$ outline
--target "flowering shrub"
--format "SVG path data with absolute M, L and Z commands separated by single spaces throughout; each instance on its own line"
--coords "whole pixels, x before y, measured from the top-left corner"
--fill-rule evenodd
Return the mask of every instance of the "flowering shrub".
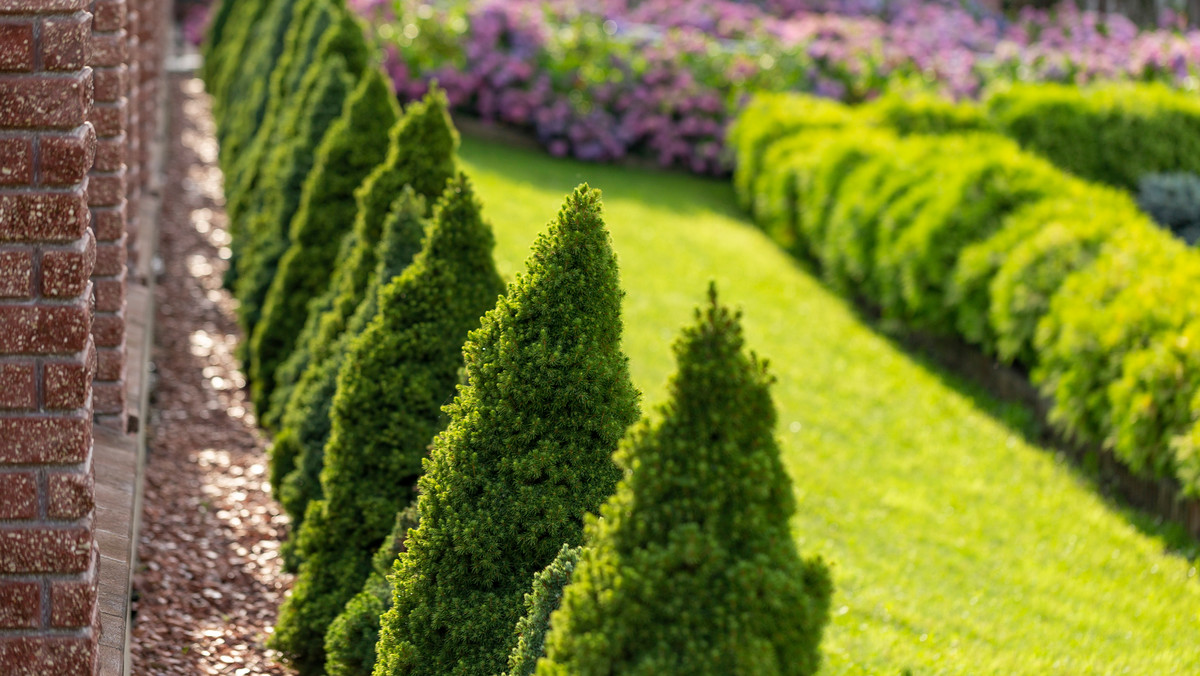
M 446 89 L 454 108 L 485 120 L 529 129 L 551 153 L 605 162 L 634 154 L 699 173 L 726 173 L 730 164 L 724 145 L 725 129 L 749 93 L 761 91 L 805 91 L 850 103 L 873 99 L 886 89 L 931 89 L 958 99 L 978 97 L 989 83 L 1028 80 L 1082 83 L 1095 80 L 1128 79 L 1166 82 L 1173 87 L 1195 89 L 1200 59 L 1200 31 L 1141 31 L 1121 15 L 1102 16 L 1067 6 L 1056 13 L 1027 9 L 1012 20 L 960 3 L 863 0 L 755 0 L 595 0 L 586 4 L 571 0 L 349 0 L 369 21 L 387 49 L 387 66 L 402 100 L 420 97 L 433 79 Z

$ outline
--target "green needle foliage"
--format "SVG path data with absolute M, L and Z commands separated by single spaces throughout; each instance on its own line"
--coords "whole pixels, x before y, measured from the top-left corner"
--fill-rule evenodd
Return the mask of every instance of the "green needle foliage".
M 399 554 L 406 551 L 404 546 L 408 531 L 419 525 L 419 510 L 415 501 L 397 515 L 393 530 L 372 559 L 372 570 L 362 590 L 346 604 L 345 608 L 331 624 L 325 638 L 326 672 L 329 676 L 371 676 L 376 659 L 376 646 L 379 635 L 381 615 L 392 606 L 392 585 L 387 579 Z
M 580 545 L 584 515 L 597 509 L 614 487 L 620 473 L 610 457 L 622 435 L 638 414 L 638 393 L 629 380 L 627 357 L 622 353 L 621 291 L 615 255 L 601 217 L 599 192 L 581 186 L 569 197 L 554 223 L 535 243 L 525 270 L 464 346 L 468 382 L 446 410 L 451 419 L 447 430 L 437 437 L 420 483 L 421 525 L 409 535 L 408 551 L 396 561 L 394 606 L 383 618 L 375 676 L 410 674 L 492 676 L 504 670 L 516 640 L 512 630 L 523 613 L 523 599 L 533 575 L 551 562 L 563 544 Z
M 245 145 L 249 143 L 262 122 L 268 97 L 271 76 L 286 45 L 286 34 L 291 22 L 295 0 L 272 0 L 257 20 L 247 27 L 248 32 L 239 50 L 228 54 L 226 90 L 214 103 L 214 117 L 221 122 L 217 128 L 222 167 L 227 167 L 232 158 L 238 158 Z
M 549 628 L 550 615 L 560 606 L 565 586 L 569 584 L 574 569 L 579 559 L 581 548 L 564 545 L 555 559 L 547 568 L 534 576 L 532 590 L 525 595 L 526 614 L 516 625 L 517 644 L 509 658 L 507 676 L 533 676 L 538 659 L 544 655 L 545 638 Z
M 819 641 L 828 616 L 832 582 L 821 560 L 801 560 L 788 527 L 796 508 L 791 482 L 783 466 L 773 430 L 776 418 L 765 361 L 745 352 L 740 317 L 718 304 L 715 289 L 710 288 L 710 303 L 674 347 L 679 370 L 669 385 L 669 400 L 659 409 L 657 422 L 642 421 L 615 455 L 626 474 L 616 493 L 587 525 L 588 541 L 546 639 L 546 656 L 538 665 L 538 675 L 661 674 L 769 676 L 815 674 L 819 665 Z
M 220 133 L 225 121 L 220 113 L 223 109 L 232 80 L 236 78 L 244 62 L 247 46 L 265 12 L 273 4 L 268 0 L 230 0 L 222 4 L 209 30 L 201 73 L 208 91 L 213 97 L 214 118 Z
M 447 182 L 455 173 L 455 155 L 459 139 L 448 114 L 445 95 L 437 89 L 420 102 L 410 105 L 391 131 L 388 155 L 356 191 L 357 213 L 353 231 L 342 240 L 337 259 L 339 263 L 326 291 L 311 303 L 304 328 L 296 342 L 296 347 L 276 372 L 274 389 L 265 423 L 270 428 L 277 428 L 275 416 L 287 417 L 297 385 L 307 369 L 316 368 L 326 359 L 361 301 L 376 263 L 375 251 L 386 215 L 397 195 L 409 184 L 430 206 L 439 197 Z M 294 466 L 296 459 L 284 449 L 271 458 L 283 467 Z M 287 471 L 272 469 L 273 476 L 286 476 Z
M 272 457 L 279 456 L 295 459 L 290 467 L 280 462 L 272 464 L 272 469 L 287 473 L 272 477 L 273 485 L 278 487 L 279 501 L 292 519 L 292 533 L 299 533 L 309 501 L 321 499 L 320 473 L 324 465 L 324 453 L 331 429 L 330 413 L 339 372 L 352 343 L 365 329 L 378 312 L 378 298 L 380 290 L 406 269 L 420 249 L 426 226 L 424 201 L 407 186 L 396 202 L 387 222 L 377 250 L 378 265 L 365 295 L 328 358 L 305 373 L 297 392 L 298 398 L 271 450 Z M 285 569 L 295 572 L 300 562 L 296 539 L 292 538 L 282 544 Z
M 257 411 L 268 409 L 277 369 L 282 361 L 291 351 L 307 317 L 308 303 L 327 288 L 341 239 L 352 229 L 357 208 L 354 192 L 371 171 L 385 159 L 386 147 L 379 143 L 399 117 L 399 108 L 386 77 L 379 69 L 371 68 L 348 101 L 341 117 L 333 124 L 316 153 L 315 163 L 304 184 L 299 208 L 291 224 L 290 243 L 265 298 L 261 320 L 251 339 L 250 379 Z
M 437 206 L 423 248 L 409 268 L 379 292 L 379 311 L 361 336 L 354 340 L 339 375 L 331 413 L 332 427 L 321 477 L 324 499 L 310 503 L 298 539 L 303 559 L 293 592 L 281 608 L 273 643 L 305 674 L 321 673 L 324 667 L 324 637 L 334 619 L 362 588 L 371 571 L 371 558 L 393 527 L 395 513 L 412 500 L 428 445 L 445 423 L 441 408 L 452 397 L 462 368 L 463 342 L 504 288 L 491 256 L 494 242 L 490 227 L 481 220 L 478 201 L 464 175 L 450 183 Z

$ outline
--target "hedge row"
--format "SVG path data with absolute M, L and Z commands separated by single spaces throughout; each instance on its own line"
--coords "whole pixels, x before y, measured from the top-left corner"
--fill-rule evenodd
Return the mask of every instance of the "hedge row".
M 672 545 L 616 538 L 654 556 L 653 562 L 622 546 L 622 573 L 654 579 L 637 602 L 665 607 L 669 598 L 708 596 L 702 613 L 655 619 L 664 630 L 618 648 L 632 660 L 674 673 L 728 673 L 732 667 L 789 674 L 813 674 L 830 596 L 824 565 L 800 560 L 787 524 L 795 504 L 772 434 L 775 421 L 763 365 L 744 353 L 738 320 L 715 303 L 679 347 L 681 373 L 662 442 L 632 441 L 622 453 L 626 489 L 612 455 L 640 411 L 621 346 L 623 294 L 597 191 L 580 186 L 533 249 L 525 272 L 505 290 L 492 259 L 493 236 L 467 178 L 456 170 L 457 137 L 440 91 L 400 113 L 346 9 L 332 0 L 262 0 L 220 8 L 205 74 L 217 94 L 219 127 L 236 152 L 223 154 L 237 259 L 230 278 L 250 340 L 245 354 L 253 403 L 278 434 L 270 451 L 271 483 L 294 524 L 283 554 L 298 576 L 280 611 L 270 645 L 303 675 L 467 674 L 532 673 L 555 640 L 594 645 L 581 618 L 605 617 L 633 638 L 643 619 L 575 601 L 575 619 L 553 620 L 575 561 L 609 546 L 600 530 L 585 543 L 585 521 L 602 507 L 609 520 L 652 524 Z M 712 553 L 706 566 L 675 565 L 693 549 L 695 532 Z M 689 636 L 730 653 L 723 661 L 679 642 Z M 648 486 L 671 489 L 632 502 L 619 496 Z M 664 451 L 706 459 L 707 470 L 658 454 Z M 727 473 L 745 472 L 744 486 L 731 491 Z M 779 573 L 756 579 L 764 555 Z M 279 50 L 257 44 L 263 38 L 284 40 Z M 732 570 L 741 582 L 719 586 Z
M 789 97 L 762 97 L 750 103 L 730 137 L 740 159 L 735 182 L 740 198 L 771 236 L 793 251 L 816 262 L 830 284 L 880 308 L 884 315 L 926 330 L 958 335 L 1001 359 L 1022 364 L 1052 403 L 1051 420 L 1062 432 L 1082 442 L 1104 444 L 1137 474 L 1180 479 L 1186 492 L 1200 493 L 1197 422 L 1200 404 L 1200 300 L 1187 291 L 1200 277 L 1200 255 L 1152 223 L 1124 191 L 1086 182 L 1019 148 L 1016 142 L 992 133 L 904 134 L 912 130 L 929 131 L 932 118 L 945 127 L 975 127 L 977 118 L 940 106 L 917 105 L 897 114 L 898 100 L 854 109 Z M 820 110 L 807 125 L 803 119 L 805 110 Z

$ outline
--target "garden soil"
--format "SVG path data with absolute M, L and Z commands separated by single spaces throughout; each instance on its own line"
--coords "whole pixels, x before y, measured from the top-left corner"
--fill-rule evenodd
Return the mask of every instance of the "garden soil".
M 237 676 L 292 673 L 277 663 L 264 645 L 292 576 L 282 573 L 278 547 L 288 521 L 269 494 L 265 440 L 257 430 L 234 351 L 240 336 L 235 317 L 235 303 L 221 284 L 229 251 L 220 172 L 216 165 L 217 146 L 207 96 L 200 81 L 189 75 L 172 75 L 169 84 L 170 123 L 162 218 L 154 353 L 154 388 L 150 405 L 144 503 L 134 581 L 132 671 L 135 675 L 227 674 Z

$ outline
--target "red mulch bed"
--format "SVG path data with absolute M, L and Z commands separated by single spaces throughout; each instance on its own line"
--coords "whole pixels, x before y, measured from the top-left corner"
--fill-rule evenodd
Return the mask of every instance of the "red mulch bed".
M 235 303 L 221 285 L 229 244 L 223 207 L 222 176 L 216 165 L 216 144 L 208 100 L 198 79 L 175 74 L 169 81 L 170 129 L 159 252 L 163 265 L 156 292 L 157 309 L 153 358 L 156 374 L 150 412 L 144 505 L 134 585 L 133 674 L 182 674 L 290 674 L 265 647 L 280 602 L 292 581 L 282 570 L 277 548 L 288 521 L 271 497 L 266 479 L 265 439 L 258 433 L 243 390 L 244 380 L 232 353 L 241 337 L 234 316 Z

